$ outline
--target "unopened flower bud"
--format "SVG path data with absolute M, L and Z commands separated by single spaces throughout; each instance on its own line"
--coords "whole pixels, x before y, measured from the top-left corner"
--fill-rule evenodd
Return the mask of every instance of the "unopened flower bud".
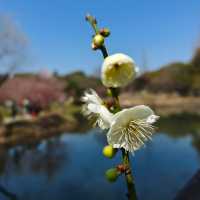
M 99 32 L 102 36 L 107 37 L 110 35 L 110 30 L 108 28 L 104 28 L 99 31 Z
M 107 170 L 105 174 L 106 177 L 109 182 L 115 182 L 120 174 L 116 168 L 111 168 Z
M 104 37 L 102 35 L 98 34 L 94 36 L 93 41 L 94 45 L 98 48 L 102 47 L 102 46 L 104 43 Z
M 97 50 L 98 49 L 96 45 L 92 42 L 91 44 L 91 48 L 94 50 Z
M 114 148 L 110 145 L 108 145 L 104 147 L 103 150 L 103 155 L 108 158 L 113 158 L 115 155 L 117 151 L 118 150 Z
M 108 88 L 107 91 L 107 95 L 110 97 L 112 97 L 112 92 L 110 88 Z

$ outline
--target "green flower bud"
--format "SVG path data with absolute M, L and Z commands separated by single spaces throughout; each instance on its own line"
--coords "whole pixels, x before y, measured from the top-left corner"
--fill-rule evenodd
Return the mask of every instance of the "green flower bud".
M 104 43 L 104 37 L 102 35 L 98 34 L 94 36 L 93 40 L 93 44 L 98 48 L 102 47 L 102 46 Z
M 113 158 L 115 155 L 117 151 L 118 150 L 114 148 L 110 145 L 108 145 L 104 147 L 103 150 L 103 155 L 108 158 Z
M 97 50 L 98 49 L 96 45 L 92 42 L 91 47 L 93 50 Z
M 112 168 L 108 169 L 105 173 L 105 175 L 108 181 L 111 182 L 115 182 L 117 179 L 119 175 L 119 173 L 117 169 L 115 168 Z
M 112 97 L 112 92 L 110 88 L 108 88 L 107 91 L 107 95 L 110 97 Z
M 99 31 L 102 36 L 107 37 L 110 35 L 110 30 L 108 28 L 104 28 Z

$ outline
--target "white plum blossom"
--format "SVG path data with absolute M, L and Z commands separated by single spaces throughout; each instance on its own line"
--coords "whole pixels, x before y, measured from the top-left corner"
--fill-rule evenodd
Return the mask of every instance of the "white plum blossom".
M 112 120 L 112 123 L 109 130 L 107 134 L 107 139 L 109 144 L 113 146 L 115 148 L 123 148 L 127 151 L 132 152 L 132 153 L 138 149 L 142 146 L 143 146 L 146 141 L 151 139 L 151 137 L 154 132 L 154 126 L 152 125 L 159 117 L 155 115 L 151 108 L 148 108 L 150 107 L 143 105 L 139 105 L 141 106 L 136 106 L 132 108 L 127 109 L 123 109 L 123 110 L 115 114 Z
M 97 124 L 100 128 L 105 129 L 109 129 L 107 135 L 107 142 L 115 148 L 123 148 L 127 151 L 132 152 L 132 153 L 144 145 L 147 140 L 150 140 L 155 128 L 152 124 L 160 117 L 155 115 L 152 109 L 147 106 L 143 105 L 136 106 L 131 108 L 125 109 L 113 115 L 106 107 L 101 99 L 94 90 L 89 90 L 89 92 L 85 92 L 84 97 L 83 95 L 82 100 L 85 104 L 83 108 L 84 114 L 91 118 L 95 118 Z
M 89 89 L 89 90 L 85 92 L 82 98 L 82 100 L 84 103 L 83 110 L 83 114 L 87 116 L 88 118 L 89 119 L 94 120 L 94 125 L 98 125 L 101 129 L 108 129 L 110 126 L 111 121 L 110 120 L 112 119 L 113 115 L 107 108 L 102 100 L 98 95 L 93 89 Z
M 126 85 L 131 82 L 136 75 L 136 70 L 138 69 L 135 64 L 134 60 L 130 57 L 124 54 L 120 53 L 116 53 L 116 54 L 106 57 L 103 63 L 102 68 L 101 76 L 103 84 L 107 87 L 112 87 L 114 88 L 127 86 Z

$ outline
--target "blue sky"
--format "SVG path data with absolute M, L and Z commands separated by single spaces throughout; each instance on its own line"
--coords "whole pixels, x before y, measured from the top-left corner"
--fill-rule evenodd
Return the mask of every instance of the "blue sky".
M 111 36 L 107 39 L 106 43 L 109 53 L 123 52 L 133 57 L 137 64 L 143 68 L 144 59 L 150 71 L 166 64 L 175 61 L 188 61 L 191 57 L 194 50 L 200 42 L 200 1 L 198 0 L 112 0 L 39 0 L 0 0 L 0 13 L 4 13 L 11 16 L 25 33 L 30 41 L 31 58 L 24 71 L 37 71 L 43 68 L 48 68 L 53 71 L 57 70 L 60 74 L 78 70 L 83 70 L 88 73 L 92 73 L 101 66 L 102 58 L 100 52 L 93 52 L 90 48 L 92 30 L 84 19 L 85 14 L 89 12 L 97 17 L 100 26 L 104 27 L 109 27 L 111 31 Z

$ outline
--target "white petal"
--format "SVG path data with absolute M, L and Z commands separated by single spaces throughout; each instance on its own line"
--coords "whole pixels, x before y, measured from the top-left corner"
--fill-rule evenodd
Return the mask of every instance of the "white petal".
M 103 102 L 102 100 L 98 95 L 93 89 L 89 89 L 88 91 L 84 92 L 84 94 L 82 98 L 80 99 L 84 102 L 87 103 L 102 104 Z
M 116 88 L 117 87 L 121 87 L 127 85 L 136 75 L 135 67 L 135 63 L 133 59 L 130 57 L 126 55 L 121 53 L 117 53 L 107 57 L 104 61 L 102 67 L 102 71 L 101 76 L 103 84 L 107 87 L 112 87 Z
M 99 126 L 99 127 L 103 129 L 107 129 L 109 128 L 112 121 L 113 115 L 114 114 L 110 113 L 108 109 L 103 104 L 103 102 L 96 92 L 94 90 L 90 89 L 89 91 L 85 92 L 83 97 L 81 98 L 84 103 L 85 103 L 83 106 L 83 114 L 87 116 L 90 119 L 95 119 L 95 124 Z
M 129 121 L 134 120 L 146 120 L 149 116 L 154 115 L 154 114 L 153 110 L 149 107 L 144 105 L 140 105 L 132 108 L 127 109 L 123 109 L 123 110 L 119 112 L 114 115 L 112 123 L 115 124 L 117 125 L 115 126 L 121 126 L 126 125 Z
M 89 103 L 87 106 L 88 110 L 93 113 L 99 113 L 100 106 L 92 103 Z
M 141 105 L 140 106 L 136 106 L 132 108 L 126 109 L 123 110 L 115 114 L 112 119 L 111 127 L 107 134 L 107 139 L 109 144 L 116 148 L 123 148 L 128 151 L 132 152 L 138 149 L 142 146 L 144 145 L 145 141 L 149 140 L 151 138 L 153 131 L 154 133 L 154 128 L 151 124 L 155 122 L 158 118 L 158 116 L 154 115 L 154 113 L 152 109 L 147 106 Z
M 146 120 L 147 123 L 152 124 L 156 122 L 160 117 L 156 115 L 152 114 L 154 115 L 150 115 Z
M 104 122 L 105 121 L 108 125 L 109 123 L 109 128 L 112 122 L 113 116 L 114 116 L 105 106 L 101 106 L 100 110 L 99 111 L 100 116 Z

